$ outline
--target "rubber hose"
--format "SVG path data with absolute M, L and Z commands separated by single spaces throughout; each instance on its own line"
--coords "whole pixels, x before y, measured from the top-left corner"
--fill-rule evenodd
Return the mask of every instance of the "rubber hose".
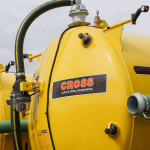
M 19 112 L 16 111 L 14 101 L 13 103 L 13 99 L 12 98 L 11 105 L 11 128 L 12 136 L 13 140 L 14 150 L 23 150 L 22 145 L 22 139 L 21 135 L 20 122 Z
M 52 134 L 50 123 L 49 108 L 50 98 L 49 94 L 51 81 L 52 76 L 54 67 L 56 61 L 60 46 L 62 39 L 65 33 L 69 30 L 76 27 L 81 27 L 79 26 L 75 26 L 68 28 L 61 34 L 58 44 L 56 52 L 54 57 L 52 66 L 50 72 L 48 84 L 47 93 L 47 102 L 46 113 L 45 114 L 47 115 L 47 119 L 49 130 L 52 143 L 53 147 L 54 150 L 55 150 L 55 147 L 53 139 Z
M 59 8 L 57 7 L 71 6 L 72 1 L 70 0 L 53 0 L 55 1 L 51 1 L 44 4 L 38 7 L 31 12 L 26 18 L 21 25 L 18 31 L 16 39 L 15 48 L 16 70 L 17 73 L 23 73 L 25 72 L 24 67 L 23 50 L 24 39 L 27 31 L 29 27 L 35 19 L 41 15 L 42 14 L 52 9 Z M 73 4 L 75 4 L 75 0 L 73 2 Z
M 73 4 L 75 4 L 75 0 L 53 0 L 55 1 L 50 1 L 38 7 L 31 12 L 25 19 L 21 25 L 18 31 L 15 44 L 15 53 L 16 69 L 16 73 L 21 73 L 23 74 L 22 75 L 17 77 L 16 79 L 16 83 L 20 80 L 23 81 L 25 81 L 25 76 L 23 73 L 25 73 L 24 67 L 23 50 L 24 39 L 27 31 L 30 26 L 35 19 L 44 13 L 48 11 L 59 7 L 70 6 Z M 19 114 L 20 113 L 16 112 L 14 103 L 12 103 L 11 109 L 11 113 L 12 131 L 14 146 L 15 150 L 22 150 L 21 136 L 20 131 L 20 121 Z M 16 84 L 16 89 L 15 90 L 16 93 L 20 93 L 20 84 Z M 54 150 L 55 148 L 53 144 L 53 140 L 51 137 L 53 148 Z M 50 136 L 52 137 L 51 134 L 50 132 Z M 50 131 L 50 129 L 48 130 Z

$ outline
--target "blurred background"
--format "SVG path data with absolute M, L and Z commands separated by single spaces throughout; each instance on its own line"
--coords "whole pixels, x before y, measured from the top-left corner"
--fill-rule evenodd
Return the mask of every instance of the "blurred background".
M 20 25 L 27 15 L 34 9 L 38 6 L 48 1 L 46 0 L 23 0 L 1 0 L 0 11 L 0 64 L 6 65 L 11 60 L 15 61 L 14 51 L 16 35 Z M 35 54 L 39 53 L 45 50 L 46 48 L 53 39 L 64 31 L 68 26 L 68 24 L 72 23 L 72 19 L 68 15 L 71 8 L 69 7 L 65 7 L 50 11 L 46 13 L 41 16 L 32 24 L 27 33 L 24 44 L 24 53 Z M 141 7 L 141 5 L 150 5 L 150 1 L 148 0 L 102 0 L 82 0 L 89 12 L 89 16 L 87 17 L 87 21 L 94 25 L 94 18 L 96 15 L 96 11 L 99 10 L 101 19 L 105 19 L 110 26 L 119 22 L 130 18 L 132 13 L 135 13 L 137 9 Z M 131 32 L 150 35 L 150 12 L 148 13 L 144 13 L 138 18 L 137 25 L 133 25 L 129 24 L 124 26 L 124 32 Z M 26 73 L 33 73 L 34 71 L 33 67 L 35 67 L 36 60 L 32 63 L 28 63 L 28 60 L 25 60 Z M 11 67 L 11 71 L 15 71 L 15 67 Z

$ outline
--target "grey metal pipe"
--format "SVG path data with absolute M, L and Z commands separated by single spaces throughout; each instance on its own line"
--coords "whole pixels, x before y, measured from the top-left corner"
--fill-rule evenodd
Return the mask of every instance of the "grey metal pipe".
M 130 96 L 127 102 L 127 106 L 128 110 L 132 115 L 139 116 L 143 116 L 143 114 L 145 114 L 150 115 L 150 95 L 143 95 L 139 93 L 134 93 L 134 94 Z
M 0 134 L 3 133 L 11 133 L 11 121 L 10 120 L 8 121 L 0 121 Z M 28 121 L 26 120 L 21 120 L 20 122 L 21 132 L 28 132 Z

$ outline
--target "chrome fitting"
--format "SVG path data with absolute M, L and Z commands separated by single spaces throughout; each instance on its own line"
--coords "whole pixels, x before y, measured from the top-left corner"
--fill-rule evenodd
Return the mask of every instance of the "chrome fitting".
M 76 0 L 76 4 L 74 6 L 73 4 L 69 15 L 71 18 L 72 16 L 73 22 L 85 22 L 85 19 L 88 14 L 89 14 L 87 9 L 86 8 L 84 4 L 81 4 L 81 0 Z
M 15 77 L 25 76 L 25 73 L 23 72 L 19 73 L 14 74 L 17 76 Z
M 71 7 L 74 3 L 73 4 L 74 0 L 71 0 Z

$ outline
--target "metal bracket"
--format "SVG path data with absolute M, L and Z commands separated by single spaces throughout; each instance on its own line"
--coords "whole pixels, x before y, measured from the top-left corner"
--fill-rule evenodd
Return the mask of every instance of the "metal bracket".
M 33 59 L 36 58 L 37 58 L 38 62 L 39 62 L 38 58 L 43 54 L 41 53 L 38 54 L 33 56 L 31 55 L 33 54 L 29 54 L 28 56 L 29 62 L 33 62 Z
M 40 92 L 40 89 L 41 83 L 38 82 L 38 87 L 36 82 L 21 82 L 20 85 L 20 91 L 23 92 L 33 92 L 37 91 Z

